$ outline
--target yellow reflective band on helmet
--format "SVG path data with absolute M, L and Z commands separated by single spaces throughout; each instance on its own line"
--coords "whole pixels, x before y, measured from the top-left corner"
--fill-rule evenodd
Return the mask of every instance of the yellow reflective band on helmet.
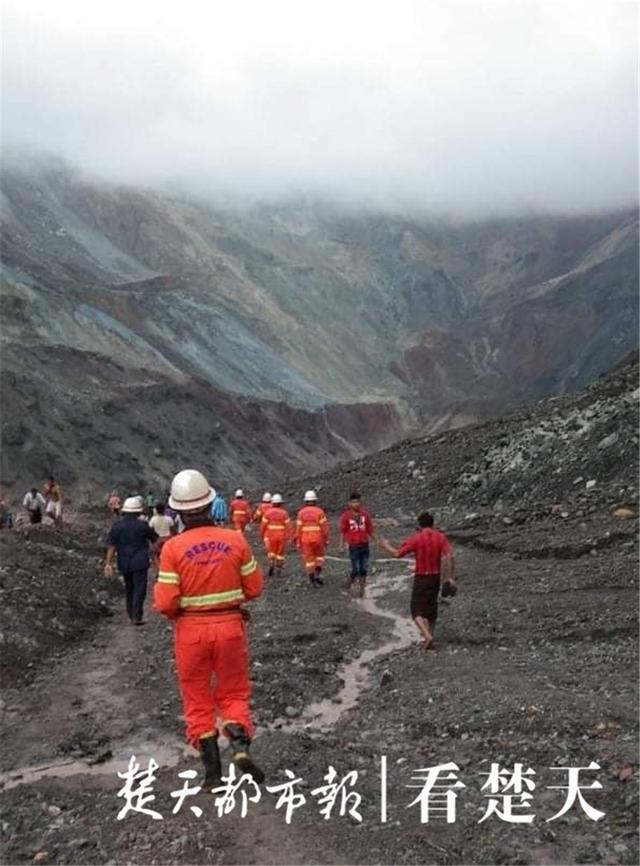
M 177 573 L 167 572 L 159 572 L 157 580 L 161 583 L 174 584 L 179 584 L 179 576 Z
M 182 596 L 180 599 L 180 607 L 195 606 L 204 606 L 225 603 L 231 601 L 244 599 L 244 594 L 242 589 L 235 589 L 224 592 L 200 596 Z
M 250 574 L 257 569 L 257 562 L 254 556 L 252 559 L 246 564 L 241 566 L 240 572 L 242 576 L 246 576 Z

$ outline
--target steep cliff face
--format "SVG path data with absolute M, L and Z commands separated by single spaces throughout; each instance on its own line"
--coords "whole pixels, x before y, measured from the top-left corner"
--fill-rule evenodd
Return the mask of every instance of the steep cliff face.
M 621 213 L 575 218 L 526 218 L 463 224 L 341 210 L 316 202 L 224 208 L 145 190 L 117 187 L 84 178 L 60 163 L 9 161 L 3 174 L 2 288 L 4 372 L 36 383 L 38 366 L 63 355 L 66 363 L 47 374 L 66 386 L 111 399 L 118 376 L 99 374 L 117 364 L 123 379 L 163 381 L 175 406 L 188 383 L 207 383 L 236 407 L 242 400 L 269 402 L 266 416 L 284 418 L 292 405 L 301 410 L 300 431 L 288 437 L 305 451 L 317 428 L 330 430 L 336 458 L 388 444 L 405 431 L 454 426 L 498 412 L 509 404 L 579 387 L 616 362 L 637 343 L 637 214 Z M 91 376 L 83 360 L 86 352 L 101 360 Z M 61 396 L 55 388 L 48 397 L 53 406 Z M 295 447 L 285 462 L 301 459 Z M 47 422 L 38 409 L 33 412 L 37 423 Z M 331 451 L 317 443 L 321 460 Z M 66 441 L 73 442 L 72 416 Z

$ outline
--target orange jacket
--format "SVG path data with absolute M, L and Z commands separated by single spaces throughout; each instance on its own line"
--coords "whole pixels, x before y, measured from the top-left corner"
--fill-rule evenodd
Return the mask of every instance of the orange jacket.
M 267 536 L 273 538 L 284 537 L 288 539 L 291 537 L 291 523 L 289 515 L 286 509 L 281 506 L 272 506 L 266 510 L 262 518 L 260 529 L 261 537 Z
M 251 521 L 251 505 L 246 499 L 235 499 L 231 501 L 229 510 L 230 516 L 231 523 L 241 522 L 245 525 Z
M 263 589 L 263 575 L 250 547 L 244 536 L 236 531 L 212 525 L 208 525 L 186 530 L 180 534 L 172 537 L 162 546 L 158 578 L 154 588 L 154 609 L 171 618 L 190 611 L 213 611 L 237 609 L 244 601 L 260 596 Z
M 253 514 L 252 518 L 254 522 L 261 524 L 264 514 L 272 507 L 270 503 L 266 502 L 261 502 L 256 508 Z
M 326 544 L 329 540 L 330 529 L 328 520 L 323 509 L 318 506 L 310 505 L 306 505 L 301 508 L 297 515 L 296 528 L 296 541 L 300 544 L 304 544 L 305 541 L 317 541 L 321 540 Z

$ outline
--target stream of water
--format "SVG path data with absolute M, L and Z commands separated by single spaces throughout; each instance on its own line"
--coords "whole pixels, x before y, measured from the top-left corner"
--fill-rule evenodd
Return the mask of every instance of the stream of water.
M 351 601 L 371 614 L 389 619 L 394 624 L 391 637 L 376 648 L 364 650 L 354 659 L 346 663 L 338 672 L 343 684 L 336 695 L 308 704 L 298 719 L 279 719 L 269 728 L 287 732 L 302 730 L 327 731 L 337 724 L 342 714 L 353 708 L 367 685 L 369 665 L 378 658 L 405 647 L 416 641 L 415 628 L 408 617 L 399 615 L 381 607 L 378 600 L 396 587 L 398 582 L 406 580 L 406 575 L 397 575 L 392 578 L 383 573 L 379 579 L 369 585 L 369 598 Z M 78 775 L 109 776 L 125 772 L 129 765 L 129 756 L 135 755 L 142 769 L 153 757 L 160 767 L 173 767 L 193 757 L 193 752 L 189 746 L 178 739 L 172 740 L 152 741 L 139 734 L 137 739 L 122 746 L 119 751 L 128 758 L 113 757 L 92 766 L 82 759 L 67 758 L 14 770 L 0 774 L 0 789 L 8 790 L 19 785 L 30 784 L 46 778 L 67 778 Z

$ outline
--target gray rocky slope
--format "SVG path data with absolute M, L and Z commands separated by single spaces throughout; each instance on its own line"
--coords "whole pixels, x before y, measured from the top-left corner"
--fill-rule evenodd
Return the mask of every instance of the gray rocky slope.
M 182 442 L 182 455 L 208 465 L 218 423 L 230 428 L 237 422 L 247 442 L 243 417 L 252 412 L 242 400 L 267 401 L 257 437 L 292 428 L 275 471 L 314 469 L 389 444 L 414 429 L 435 430 L 502 413 L 506 406 L 580 388 L 637 346 L 638 218 L 634 211 L 575 217 L 533 216 L 466 223 L 339 209 L 325 203 L 305 201 L 234 208 L 93 180 L 54 160 L 28 160 L 6 157 L 2 180 L 2 370 L 9 448 L 3 471 L 5 484 L 48 470 L 107 479 L 102 451 L 112 464 L 118 439 L 125 453 L 122 481 L 141 474 L 155 480 L 177 459 L 177 441 Z M 246 473 L 249 482 L 273 465 L 273 455 L 252 448 L 253 456 L 221 457 L 220 476 Z M 129 396 L 154 395 L 153 382 L 162 411 L 132 412 L 128 425 Z M 197 389 L 194 430 L 186 428 L 180 397 Z M 292 422 L 283 403 L 308 412 Z M 103 448 L 93 442 L 102 427 L 108 434 Z M 74 425 L 73 400 L 84 423 Z M 158 447 L 169 459 L 158 462 Z M 231 394 L 226 411 L 222 394 Z
M 568 513 L 577 518 L 620 506 L 636 507 L 638 468 L 638 413 L 640 396 L 637 353 L 633 353 L 617 367 L 576 394 L 550 398 L 493 419 L 443 433 L 405 440 L 336 470 L 311 475 L 287 489 L 293 499 L 299 486 L 316 486 L 328 507 L 338 508 L 352 488 L 360 490 L 375 511 L 415 515 L 420 508 L 432 507 L 451 520 L 473 522 L 480 514 L 496 515 L 520 521 L 534 519 L 542 513 L 553 513 L 561 521 Z

